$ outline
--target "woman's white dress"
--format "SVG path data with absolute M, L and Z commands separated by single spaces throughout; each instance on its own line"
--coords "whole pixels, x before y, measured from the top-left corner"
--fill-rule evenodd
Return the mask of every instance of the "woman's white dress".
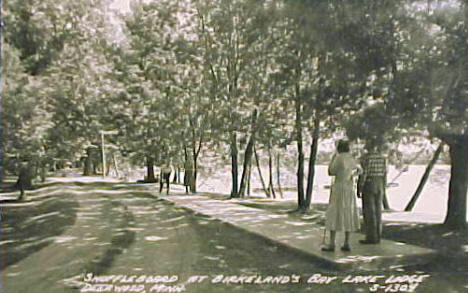
M 326 229 L 334 231 L 345 231 L 350 232 L 359 230 L 360 222 L 359 215 L 356 203 L 356 194 L 354 188 L 354 182 L 353 178 L 354 172 L 360 168 L 358 162 L 348 153 L 340 153 L 335 156 L 330 163 L 328 171 L 330 176 L 335 176 L 331 189 L 328 209 L 326 213 Z

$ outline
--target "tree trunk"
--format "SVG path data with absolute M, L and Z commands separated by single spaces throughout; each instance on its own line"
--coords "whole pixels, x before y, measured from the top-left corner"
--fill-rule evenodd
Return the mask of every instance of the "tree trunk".
M 251 137 L 247 145 L 245 152 L 244 159 L 243 168 L 240 185 L 239 192 L 240 197 L 244 197 L 247 185 L 248 175 L 248 171 L 250 167 L 253 150 L 254 139 L 255 138 Z
M 231 169 L 232 181 L 231 198 L 235 198 L 239 197 L 238 188 L 238 155 L 237 140 L 237 136 L 235 132 L 234 131 L 231 135 L 231 141 L 230 145 L 231 151 Z
M 178 169 L 176 168 L 174 168 L 174 172 L 173 183 L 177 183 L 178 181 Z
M 247 195 L 250 196 L 251 194 L 251 165 L 250 163 L 248 170 L 247 188 Z
M 271 147 L 269 143 L 268 148 L 268 158 L 269 176 L 269 184 L 268 188 L 272 196 L 272 197 L 276 199 L 276 194 L 274 189 L 273 180 L 273 170 L 272 161 Z
M 90 176 L 92 173 L 92 162 L 90 157 L 88 155 L 85 159 L 83 171 L 83 176 Z M 53 165 L 54 166 L 56 166 L 55 161 Z M 55 167 L 54 169 L 56 169 Z
M 452 229 L 461 229 L 466 228 L 466 207 L 467 201 L 468 179 L 468 137 L 464 136 L 465 137 L 459 137 L 453 142 L 449 143 L 451 164 L 451 173 L 449 185 L 449 194 L 447 212 L 444 225 Z
M 310 153 L 308 169 L 307 189 L 306 192 L 305 205 L 302 210 L 309 210 L 312 199 L 313 186 L 314 182 L 315 170 L 315 166 L 317 154 L 319 140 L 320 130 L 320 121 L 317 117 L 314 120 L 314 128 L 313 132 L 311 145 L 310 149 Z
M 280 155 L 278 151 L 276 154 L 276 171 L 277 183 L 279 194 L 281 198 L 285 198 L 284 197 L 281 185 L 281 179 L 280 166 Z
M 411 199 L 405 208 L 405 211 L 410 211 L 412 210 L 422 191 L 429 177 L 430 173 L 437 161 L 439 157 L 441 152 L 442 152 L 444 143 L 442 142 L 441 142 L 435 152 L 430 162 L 427 166 L 423 175 L 416 190 Z
M 156 181 L 154 171 L 154 161 L 153 157 L 149 156 L 146 157 L 147 165 L 147 177 L 146 181 L 149 182 L 154 182 Z
M 194 138 L 195 138 L 195 134 L 193 134 L 192 149 L 193 169 L 192 177 L 190 183 L 190 189 L 192 193 L 196 193 L 197 191 L 196 186 L 197 188 L 197 183 L 198 165 L 198 157 L 201 146 L 201 139 L 199 142 L 200 144 L 198 150 L 197 149 L 196 144 Z
M 109 176 L 110 174 L 110 170 L 111 172 L 109 164 L 106 163 L 106 166 L 109 166 L 105 168 L 107 169 L 105 170 L 106 172 L 106 176 Z
M 251 130 L 251 134 L 246 148 L 244 157 L 243 170 L 241 178 L 239 193 L 241 197 L 245 196 L 245 192 L 247 184 L 248 171 L 251 165 L 251 161 L 253 152 L 253 147 L 255 143 L 256 126 L 257 114 L 257 109 L 254 109 L 253 114 L 252 112 Z
M 191 192 L 196 192 L 196 180 L 195 182 L 193 178 L 194 170 L 193 166 L 194 166 L 193 162 L 194 161 L 190 162 L 191 158 L 188 154 L 187 148 L 184 144 L 184 185 L 186 186 L 186 190 L 187 190 L 187 186 L 189 187 Z
M 468 181 L 468 135 L 466 131 L 464 135 L 452 136 L 449 141 L 445 141 L 449 146 L 450 150 L 451 168 L 451 173 L 449 185 L 449 193 L 447 213 L 445 218 L 444 225 L 452 229 L 461 229 L 466 228 L 466 212 Z M 466 93 L 468 90 L 468 9 L 468 0 L 464 0 L 464 47 L 465 54 L 461 60 L 464 67 L 463 78 L 463 90 L 461 94 L 463 94 L 466 101 Z
M 42 183 L 45 182 L 47 174 L 47 169 L 46 162 L 41 162 L 40 167 L 40 178 Z
M 258 171 L 260 179 L 262 186 L 263 189 L 267 197 L 271 197 L 271 195 L 269 191 L 266 186 L 264 179 L 262 175 L 261 168 L 259 160 L 257 150 L 256 152 L 256 148 L 254 145 L 254 154 Z
M 85 176 L 89 176 L 93 174 L 93 167 L 92 152 L 90 148 L 87 148 L 86 151 L 86 158 L 85 158 L 83 174 Z M 54 159 L 53 167 L 54 165 L 54 169 L 56 169 L 56 162 Z
M 113 155 L 112 153 L 112 158 L 114 167 L 116 174 L 117 178 L 121 177 L 120 176 L 120 173 L 118 167 L 117 161 L 115 156 L 115 152 Z
M 97 175 L 98 174 L 97 169 L 97 165 L 98 165 L 93 159 L 92 169 L 92 173 L 93 175 Z
M 40 164 L 39 160 L 36 160 L 32 166 L 33 178 L 37 178 L 40 174 L 39 173 L 40 168 Z
M 192 193 L 196 193 L 197 192 L 197 188 L 196 187 L 197 181 L 198 167 L 197 156 L 193 157 L 193 171 L 192 176 L 190 182 L 190 189 Z
M 25 172 L 24 176 L 20 171 L 20 176 L 23 176 L 24 184 L 23 182 L 24 189 L 28 189 L 28 190 L 33 188 L 34 169 L 33 165 L 30 163 L 28 163 L 26 169 L 25 168 Z
M 302 209 L 305 203 L 304 194 L 304 155 L 303 151 L 302 130 L 302 123 L 301 106 L 300 98 L 296 97 L 295 105 L 296 111 L 296 119 L 295 123 L 296 137 L 298 157 L 297 178 L 298 209 Z
M 385 187 L 385 193 L 384 191 L 382 202 L 384 210 L 390 210 L 390 208 L 387 196 L 386 189 L 386 185 Z
M 190 189 L 192 193 L 196 193 L 197 191 L 196 187 L 198 170 L 198 160 L 199 150 L 197 151 L 195 142 L 192 145 L 192 152 L 193 166 L 193 170 L 192 177 L 190 183 Z

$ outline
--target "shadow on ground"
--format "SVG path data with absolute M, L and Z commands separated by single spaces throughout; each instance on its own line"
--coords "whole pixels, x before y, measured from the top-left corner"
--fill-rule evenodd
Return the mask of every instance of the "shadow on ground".
M 35 200 L 32 196 L 29 200 L 23 201 L 8 201 L 2 203 L 2 217 L 1 221 L 2 239 L 2 261 L 0 269 L 2 270 L 50 244 L 54 241 L 54 237 L 63 233 L 69 226 L 73 225 L 76 219 L 76 209 L 78 205 L 75 199 L 70 196 L 57 198 L 43 197 L 39 200 Z
M 439 272 L 448 272 L 453 271 L 466 272 L 468 260 L 468 229 L 460 231 L 451 231 L 440 224 L 433 224 L 402 222 L 384 222 L 383 233 L 383 238 L 395 241 L 432 249 L 438 251 L 438 256 L 429 264 L 422 266 L 415 266 L 409 269 Z M 325 222 L 325 213 L 327 208 L 327 204 L 314 204 L 309 211 L 304 213 L 295 211 L 296 204 L 290 201 L 260 200 L 250 198 L 246 200 L 236 199 L 236 203 L 245 206 L 262 209 L 280 215 L 286 215 L 290 218 L 307 222 L 315 225 L 324 226 Z M 219 199 L 221 195 L 207 195 L 214 199 Z M 230 197 L 224 196 L 223 200 L 228 200 Z

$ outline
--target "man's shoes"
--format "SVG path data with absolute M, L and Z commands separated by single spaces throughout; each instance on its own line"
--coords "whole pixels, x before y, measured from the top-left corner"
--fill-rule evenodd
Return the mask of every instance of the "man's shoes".
M 335 247 L 333 246 L 325 246 L 327 247 L 322 247 L 321 250 L 327 252 L 333 252 L 335 251 Z
M 359 240 L 359 243 L 362 244 L 377 244 L 380 242 L 378 241 L 372 241 L 365 239 L 363 240 Z
M 349 245 L 343 245 L 341 248 L 342 251 L 347 252 L 351 251 L 351 249 Z

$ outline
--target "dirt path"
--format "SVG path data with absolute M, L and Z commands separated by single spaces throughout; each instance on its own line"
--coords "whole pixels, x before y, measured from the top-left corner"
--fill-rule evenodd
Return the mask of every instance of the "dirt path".
M 67 292 L 60 280 L 82 273 L 86 270 L 102 271 L 102 267 L 108 266 L 111 258 L 117 254 L 115 250 L 123 242 L 118 239 L 126 225 L 127 220 L 122 206 L 107 197 L 97 197 L 78 186 L 72 185 L 63 187 L 67 194 L 75 194 L 78 204 L 75 224 L 59 236 L 55 236 L 50 239 L 53 243 L 13 265 L 3 270 L 3 289 L 7 292 Z

